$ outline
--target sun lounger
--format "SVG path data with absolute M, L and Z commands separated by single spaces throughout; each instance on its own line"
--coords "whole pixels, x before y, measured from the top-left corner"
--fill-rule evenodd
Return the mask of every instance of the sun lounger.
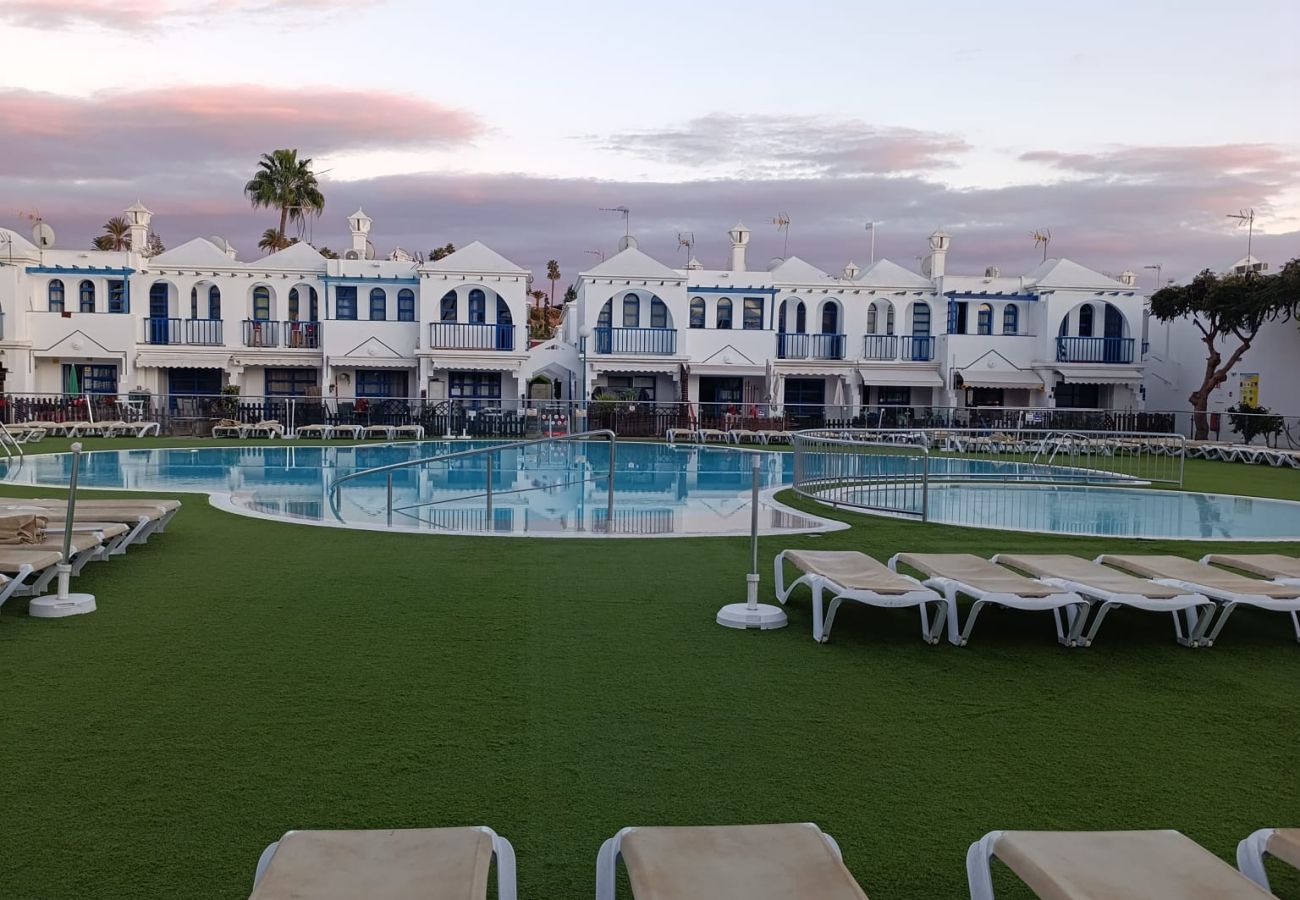
M 212 438 L 243 438 L 247 426 L 235 420 L 229 419 L 223 419 L 214 426 L 211 433 Z
M 246 438 L 257 438 L 282 439 L 285 435 L 284 428 L 278 420 L 262 420 L 245 427 L 239 436 Z
M 1224 566 L 1268 578 L 1279 583 L 1290 585 L 1300 585 L 1300 559 L 1279 554 L 1208 554 L 1200 559 L 1200 564 Z
M 78 497 L 75 510 L 83 516 L 93 516 L 110 521 L 117 521 L 123 524 L 130 524 L 129 517 L 134 514 L 137 524 L 141 515 L 150 519 L 149 527 L 141 533 L 132 537 L 131 543 L 146 543 L 150 534 L 162 532 L 181 507 L 180 501 L 172 500 L 140 498 L 88 499 Z M 49 510 L 50 515 L 62 518 L 66 511 L 66 499 L 0 497 L 0 506 L 22 506 L 39 507 Z
M 777 600 L 784 605 L 795 588 L 806 583 L 812 592 L 813 606 L 813 638 L 820 643 L 828 641 L 835 614 L 844 600 L 885 608 L 919 607 L 922 638 L 933 645 L 938 642 L 948 610 L 941 596 L 912 578 L 895 572 L 873 558 L 856 551 L 783 550 L 774 560 L 774 580 Z M 783 564 L 786 560 L 804 573 L 785 587 Z M 833 595 L 823 618 L 823 592 L 831 590 Z M 934 605 L 932 622 L 927 604 Z
M 756 443 L 761 442 L 757 432 L 751 429 L 733 428 L 727 432 L 729 438 L 732 443 L 739 444 L 743 442 Z
M 791 440 L 790 432 L 784 430 L 760 429 L 755 432 L 761 442 L 765 444 L 776 443 L 789 443 Z
M 17 580 L 32 574 L 36 576 L 31 582 L 19 585 L 15 593 L 39 595 L 57 573 L 55 568 L 62 559 L 63 540 L 61 535 L 47 534 L 47 541 L 37 544 L 0 547 L 0 573 Z M 71 552 L 70 556 L 71 574 L 75 576 L 91 561 L 103 558 L 104 537 L 102 532 L 75 532 L 71 537 Z M 57 558 L 40 566 L 36 565 L 49 559 L 41 554 L 51 554 Z M 23 567 L 28 567 L 26 575 Z
M 815 898 L 819 900 L 866 900 L 866 895 L 842 862 L 840 850 L 835 841 L 813 824 L 624 828 L 602 845 L 597 860 L 596 900 L 615 900 L 617 865 L 620 855 L 624 861 L 632 896 L 641 900 L 785 900 L 792 898 Z
M 699 428 L 695 433 L 696 439 L 702 443 L 707 443 L 711 440 L 716 442 L 727 443 L 728 441 L 727 432 L 721 429 L 707 428 Z
M 423 440 L 425 433 L 424 426 L 417 424 L 406 424 L 393 427 L 393 436 L 399 438 L 408 437 L 417 440 Z
M 294 432 L 295 438 L 309 438 L 328 439 L 331 435 L 332 431 L 332 427 L 326 424 L 318 424 L 299 426 Z
M 1164 584 L 1203 594 L 1221 603 L 1221 611 L 1213 627 L 1207 636 L 1210 641 L 1216 640 L 1224 624 L 1238 605 L 1245 605 L 1267 610 L 1289 613 L 1297 641 L 1300 641 L 1300 585 L 1286 585 L 1254 579 L 1178 556 L 1106 554 L 1096 560 Z
M 995 897 L 991 876 L 991 859 L 996 856 L 1042 900 L 1252 900 L 1262 900 L 1273 896 L 1207 850 L 1175 830 L 1091 832 L 993 831 L 971 845 L 966 858 L 971 900 L 991 900 Z
M 498 899 L 516 900 L 515 856 L 511 843 L 486 827 L 445 828 L 380 830 L 290 831 L 263 852 L 257 866 L 251 900 L 411 900 L 418 897 L 433 900 L 486 900 L 492 858 L 496 858 Z
M 1204 595 L 1160 584 L 1077 557 L 1065 555 L 1039 555 L 999 554 L 993 558 L 993 562 L 1013 568 L 1051 584 L 1100 602 L 1093 615 L 1091 625 L 1083 639 L 1084 646 L 1090 646 L 1106 614 L 1115 606 L 1125 606 L 1149 611 L 1170 613 L 1173 618 L 1176 640 L 1184 646 L 1210 645 L 1203 635 L 1213 620 L 1216 604 Z M 1185 636 L 1179 612 L 1187 616 L 1187 632 Z
M 130 546 L 137 543 L 146 543 L 149 535 L 161 528 L 170 515 L 162 506 L 111 506 L 100 500 L 101 505 L 87 509 L 79 500 L 75 513 L 74 528 L 78 530 L 102 530 L 105 525 L 122 525 L 128 530 L 112 540 L 107 555 L 121 555 Z M 66 503 L 58 504 L 10 503 L 0 498 L 0 516 L 25 513 L 37 513 L 47 518 L 46 533 L 60 533 L 66 520 Z
M 1237 851 L 1238 870 L 1266 890 L 1271 889 L 1265 866 L 1264 855 L 1270 855 L 1300 870 L 1300 828 L 1265 828 L 1253 833 L 1239 843 Z
M 669 444 L 675 443 L 678 438 L 689 441 L 694 440 L 696 432 L 694 428 L 668 428 L 666 434 L 666 439 Z
M 62 560 L 61 552 L 49 549 L 33 549 L 29 547 L 8 546 L 0 549 L 0 607 L 10 596 L 40 592 L 34 588 L 38 579 L 42 589 L 56 573 L 56 568 Z M 44 578 L 46 572 L 52 573 Z
M 386 440 L 392 440 L 394 436 L 394 430 L 393 426 L 378 424 L 365 426 L 362 433 L 363 438 L 369 439 L 374 438 Z
M 1070 647 L 1081 646 L 1080 636 L 1090 603 L 1078 594 L 1021 575 L 971 554 L 927 554 L 899 553 L 890 559 L 888 567 L 896 571 L 901 562 L 927 575 L 924 585 L 943 592 L 948 606 L 947 621 L 949 641 L 961 647 L 967 644 L 978 614 L 984 606 L 990 603 L 1021 610 L 1052 610 L 1059 643 Z M 957 599 L 960 594 L 974 599 L 963 630 L 959 634 Z M 1066 613 L 1063 624 L 1062 609 Z
M 339 438 L 344 437 L 354 439 L 359 438 L 362 432 L 362 426 L 354 424 L 340 424 L 332 427 L 332 437 Z

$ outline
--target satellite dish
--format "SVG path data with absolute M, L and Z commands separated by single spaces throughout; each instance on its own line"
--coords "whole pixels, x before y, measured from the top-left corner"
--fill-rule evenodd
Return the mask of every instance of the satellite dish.
M 632 248 L 636 248 L 639 246 L 636 238 L 628 234 L 621 238 L 618 243 L 618 247 L 620 251 Z
M 344 260 L 359 260 L 361 257 L 357 250 L 351 249 L 345 252 L 343 256 Z
M 50 248 L 54 245 L 55 233 L 53 229 L 49 224 L 39 220 L 33 227 L 32 232 L 34 242 L 39 248 L 44 249 Z
M 371 241 L 367 240 L 366 242 L 364 258 L 368 260 L 373 260 L 376 256 L 376 249 Z

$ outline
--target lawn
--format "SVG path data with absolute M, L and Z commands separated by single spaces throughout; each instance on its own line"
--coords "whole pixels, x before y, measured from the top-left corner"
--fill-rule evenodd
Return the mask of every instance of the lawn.
M 488 823 L 516 845 L 521 898 L 592 897 L 598 844 L 623 825 L 815 821 L 840 841 L 848 864 L 873 900 L 964 897 L 966 846 L 991 828 L 1178 828 L 1228 860 L 1240 838 L 1260 826 L 1300 823 L 1298 691 L 1300 652 L 1282 615 L 1238 611 L 1212 650 L 1179 648 L 1166 618 L 1115 611 L 1090 650 L 1060 649 L 1046 614 L 985 612 L 968 649 L 921 644 L 913 614 L 845 607 L 829 645 L 812 643 L 807 594 L 791 601 L 789 629 L 761 634 L 726 631 L 712 622 L 721 603 L 743 599 L 747 539 L 555 540 L 407 535 L 319 528 L 232 516 L 184 494 L 185 507 L 166 533 L 108 564 L 91 564 L 77 585 L 98 595 L 98 613 L 66 620 L 31 620 L 20 598 L 0 614 L 0 669 L 5 689 L 0 802 L 9 839 L 0 862 L 0 896 L 31 898 L 246 897 L 259 851 L 288 828 L 369 828 Z M 882 557 L 899 550 L 976 552 L 1148 550 L 1200 555 L 1205 544 L 1115 541 L 953 528 L 835 513 L 854 527 L 828 535 L 763 539 L 763 559 L 785 546 L 862 549 Z M 1189 461 L 1187 487 L 1300 499 L 1300 475 L 1291 470 Z M 1300 876 L 1275 869 L 1278 896 L 1300 898 Z M 85 441 L 87 446 L 154 446 L 164 442 Z M 1295 547 L 1247 544 L 1260 552 Z

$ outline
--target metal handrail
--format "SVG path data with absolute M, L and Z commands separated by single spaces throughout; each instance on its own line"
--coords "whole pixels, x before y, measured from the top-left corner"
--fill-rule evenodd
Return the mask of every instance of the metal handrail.
M 607 499 L 607 530 L 613 527 L 615 465 L 616 457 L 616 433 L 609 428 L 557 436 L 553 436 L 523 441 L 505 442 L 489 446 L 385 465 L 347 474 L 334 480 L 329 487 L 331 511 L 340 522 L 345 522 L 339 510 L 340 487 L 348 481 L 365 476 L 386 472 L 386 500 L 387 524 L 391 526 L 393 519 L 393 472 L 401 469 L 487 454 L 486 490 L 456 499 L 463 500 L 485 495 L 488 521 L 492 518 L 493 503 L 492 479 L 493 471 L 492 454 L 526 446 L 601 438 L 607 440 L 610 448 Z M 518 493 L 528 490 L 541 490 L 552 487 L 548 485 L 527 489 L 515 489 L 499 493 Z
M 0 420 L 0 449 L 3 449 L 7 458 L 13 458 L 9 448 L 11 446 L 17 450 L 20 458 L 25 455 L 20 442 L 16 439 L 2 420 Z

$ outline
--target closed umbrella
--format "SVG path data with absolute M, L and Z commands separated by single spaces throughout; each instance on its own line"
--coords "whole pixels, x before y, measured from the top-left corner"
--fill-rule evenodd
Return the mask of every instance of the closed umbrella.
M 74 365 L 70 365 L 66 388 L 66 392 L 70 395 L 76 395 L 80 393 L 78 373 L 78 366 Z

